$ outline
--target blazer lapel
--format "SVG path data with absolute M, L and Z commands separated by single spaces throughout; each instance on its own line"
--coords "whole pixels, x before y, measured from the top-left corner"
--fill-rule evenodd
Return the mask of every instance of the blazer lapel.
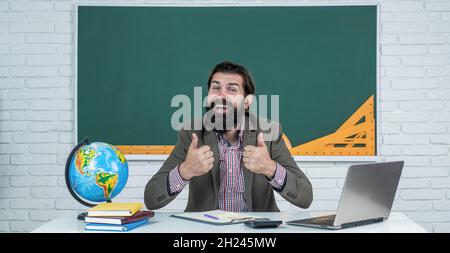
M 242 164 L 243 173 L 244 177 L 245 191 L 246 200 L 249 211 L 252 211 L 252 192 L 251 185 L 252 187 L 253 174 L 250 170 L 245 167 L 243 163 Z M 248 130 L 244 130 L 243 139 L 243 148 L 248 145 L 252 145 L 254 146 L 256 142 L 256 132 L 254 131 Z
M 219 179 L 220 181 L 219 174 L 219 154 L 217 137 L 215 133 L 213 131 L 205 130 L 204 138 L 205 144 L 206 145 L 210 146 L 212 151 L 214 155 L 214 164 L 212 170 L 211 169 L 212 175 L 212 180 L 214 191 L 215 198 L 216 200 L 215 207 L 218 208 L 217 198 L 219 190 Z

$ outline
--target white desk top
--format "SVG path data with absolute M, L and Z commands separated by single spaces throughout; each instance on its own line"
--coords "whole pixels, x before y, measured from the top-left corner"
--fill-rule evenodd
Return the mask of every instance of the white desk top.
M 155 216 L 151 218 L 149 223 L 143 226 L 130 231 L 127 233 L 312 233 L 323 232 L 346 233 L 353 233 L 357 232 L 370 233 L 426 233 L 427 231 L 407 217 L 403 213 L 395 212 L 391 213 L 389 219 L 383 222 L 369 225 L 339 230 L 331 230 L 310 228 L 288 225 L 284 223 L 277 228 L 273 229 L 255 229 L 248 227 L 243 224 L 223 225 L 212 225 L 195 222 L 172 217 L 168 217 L 174 213 L 164 212 L 155 212 Z M 48 223 L 32 231 L 32 233 L 98 233 L 98 231 L 88 231 L 84 230 L 84 222 L 76 219 L 77 213 L 70 210 L 67 214 Z M 283 222 L 310 217 L 310 213 L 304 212 L 299 213 L 293 212 L 286 212 L 276 213 L 263 212 L 259 213 L 252 213 L 256 216 L 283 220 Z

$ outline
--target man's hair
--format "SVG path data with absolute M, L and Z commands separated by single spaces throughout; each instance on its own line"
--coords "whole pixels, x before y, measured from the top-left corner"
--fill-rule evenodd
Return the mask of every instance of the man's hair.
M 211 72 L 208 79 L 208 91 L 210 87 L 213 75 L 218 72 L 223 73 L 230 73 L 239 74 L 243 79 L 244 97 L 250 94 L 255 94 L 255 87 L 253 79 L 247 70 L 242 66 L 238 64 L 236 64 L 230 61 L 225 61 L 216 65 L 212 71 Z

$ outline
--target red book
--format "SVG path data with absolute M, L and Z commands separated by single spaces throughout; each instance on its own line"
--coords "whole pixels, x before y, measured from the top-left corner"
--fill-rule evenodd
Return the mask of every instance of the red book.
M 154 216 L 154 212 L 152 211 L 139 211 L 132 216 L 124 217 L 126 216 L 106 217 L 97 217 L 89 216 L 85 217 L 85 223 L 89 223 L 110 224 L 114 224 L 121 225 L 150 218 Z

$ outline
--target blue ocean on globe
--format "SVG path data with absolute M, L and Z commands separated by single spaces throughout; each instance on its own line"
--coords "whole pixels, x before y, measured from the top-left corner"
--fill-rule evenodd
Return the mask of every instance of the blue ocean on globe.
M 69 169 L 69 181 L 72 188 L 78 195 L 87 200 L 97 202 L 104 202 L 110 200 L 119 194 L 125 186 L 128 178 L 128 165 L 124 155 L 116 148 L 110 144 L 99 142 L 94 142 L 90 144 L 81 146 L 74 155 L 71 161 Z

